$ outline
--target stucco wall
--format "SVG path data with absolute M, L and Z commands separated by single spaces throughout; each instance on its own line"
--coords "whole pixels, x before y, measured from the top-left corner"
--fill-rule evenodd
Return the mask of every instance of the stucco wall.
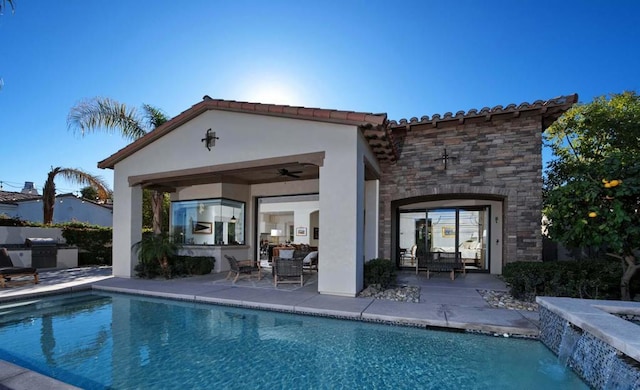
M 409 198 L 424 199 L 450 199 L 458 197 L 491 198 L 502 201 L 504 214 L 503 235 L 503 262 L 524 261 L 541 261 L 542 247 L 540 231 L 542 192 L 542 132 L 540 116 L 522 116 L 518 118 L 495 118 L 490 122 L 480 121 L 442 128 L 429 125 L 407 131 L 400 142 L 400 159 L 394 164 L 382 163 L 380 236 L 382 256 L 391 257 L 392 215 L 391 202 Z M 457 159 L 448 161 L 446 171 L 441 158 L 445 148 L 448 154 Z
M 114 176 L 114 276 L 130 277 L 136 261 L 130 250 L 132 244 L 140 239 L 140 190 L 129 185 L 128 178 L 135 175 L 158 174 L 179 170 L 266 159 L 308 153 L 325 152 L 325 160 L 319 169 L 320 178 L 311 185 L 320 193 L 320 210 L 318 224 L 322 232 L 319 249 L 323 256 L 322 270 L 319 275 L 319 293 L 353 296 L 362 288 L 362 277 L 364 201 L 364 160 L 374 158 L 359 129 L 355 126 L 219 111 L 209 111 L 193 119 L 116 164 Z M 272 190 L 272 186 L 249 186 L 227 189 L 225 183 L 221 196 L 247 202 L 247 214 L 250 218 L 254 215 L 252 197 Z M 219 138 L 211 151 L 207 150 L 201 140 L 210 127 Z M 249 245 L 254 245 L 255 234 L 252 221 L 248 219 L 246 240 Z M 292 193 L 293 183 L 286 182 L 276 187 L 276 194 Z M 368 162 L 370 166 L 377 166 L 376 160 Z M 306 189 L 303 193 L 312 193 Z
M 98 225 L 111 227 L 113 217 L 112 210 L 106 207 L 82 200 L 73 196 L 64 196 L 62 197 L 57 197 L 54 209 L 53 223 L 62 223 L 75 221 Z M 24 221 L 43 222 L 43 203 L 39 200 L 18 202 L 11 212 L 7 210 L 6 214 L 12 217 L 16 217 Z

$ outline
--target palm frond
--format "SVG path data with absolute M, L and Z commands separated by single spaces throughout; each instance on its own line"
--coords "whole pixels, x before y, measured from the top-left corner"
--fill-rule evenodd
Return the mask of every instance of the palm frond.
M 144 113 L 143 116 L 149 128 L 154 129 L 160 126 L 169 120 L 166 114 L 160 109 L 154 106 L 147 104 L 143 104 L 143 109 Z
M 4 8 L 5 10 L 7 2 L 10 5 L 12 12 L 15 12 L 15 5 L 13 2 L 13 0 L 2 0 L 2 1 L 0 4 L 0 13 L 1 15 Z
M 128 140 L 135 140 L 144 136 L 147 132 L 135 108 L 129 108 L 124 104 L 109 98 L 95 97 L 90 99 L 86 99 L 80 102 L 70 109 L 67 119 L 67 127 L 75 132 L 79 131 L 83 136 L 87 133 L 103 130 L 109 133 L 118 133 Z
M 103 199 L 107 199 L 111 192 L 103 178 L 91 174 L 82 170 L 73 168 L 57 168 L 58 170 L 57 175 L 59 175 L 68 181 L 73 182 L 79 185 L 88 185 L 97 189 L 98 193 L 98 198 Z
M 43 223 L 47 224 L 51 224 L 53 220 L 53 216 L 55 205 L 55 179 L 58 175 L 69 181 L 82 185 L 90 185 L 97 189 L 99 199 L 106 199 L 111 196 L 111 191 L 105 181 L 99 176 L 95 176 L 79 169 L 71 168 L 53 167 L 48 174 L 47 180 L 43 188 Z

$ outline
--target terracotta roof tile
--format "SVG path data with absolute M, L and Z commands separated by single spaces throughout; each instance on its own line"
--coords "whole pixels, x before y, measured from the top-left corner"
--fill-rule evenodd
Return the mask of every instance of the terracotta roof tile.
M 266 104 L 215 99 L 205 95 L 202 101 L 194 105 L 158 128 L 130 144 L 98 164 L 99 168 L 113 168 L 115 164 L 138 150 L 199 115 L 208 110 L 220 110 L 262 115 L 267 115 L 298 119 L 319 121 L 358 126 L 369 143 L 376 156 L 381 160 L 394 161 L 398 156 L 398 137 L 393 134 L 393 128 L 406 128 L 414 125 L 429 124 L 435 127 L 441 122 L 450 121 L 458 121 L 462 123 L 467 119 L 477 117 L 484 117 L 489 120 L 496 116 L 508 113 L 518 115 L 524 111 L 538 110 L 546 121 L 554 120 L 575 103 L 579 97 L 575 94 L 551 99 L 546 101 L 538 100 L 533 103 L 510 104 L 505 107 L 499 105 L 492 108 L 472 109 L 466 111 L 448 112 L 443 115 L 435 114 L 430 117 L 426 115 L 420 118 L 414 117 L 408 120 L 403 118 L 398 121 L 387 121 L 387 115 L 370 113 L 270 104 Z
M 30 194 L 26 194 L 21 192 L 17 192 L 3 191 L 0 190 L 0 203 L 11 203 L 28 200 L 33 200 L 41 198 L 41 195 Z
M 490 116 L 499 115 L 507 113 L 518 113 L 524 111 L 539 110 L 544 114 L 558 117 L 565 111 L 578 101 L 578 94 L 562 96 L 547 100 L 537 100 L 532 103 L 524 102 L 518 105 L 514 104 L 510 104 L 505 107 L 501 105 L 497 105 L 492 108 L 484 107 L 479 110 L 475 109 L 471 109 L 466 112 L 458 111 L 454 116 L 451 111 L 444 114 L 445 115 L 435 114 L 430 117 L 425 115 L 419 120 L 415 117 L 408 119 L 401 119 L 398 121 L 389 121 L 389 127 L 394 128 L 422 124 L 432 124 L 437 125 L 438 122 L 466 119 L 481 116 Z M 548 110 L 552 108 L 552 113 Z

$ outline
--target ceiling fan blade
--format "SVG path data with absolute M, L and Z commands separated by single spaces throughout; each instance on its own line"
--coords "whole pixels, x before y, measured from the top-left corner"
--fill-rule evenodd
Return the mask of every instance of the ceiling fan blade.
M 304 171 L 289 171 L 289 170 L 285 168 L 278 169 L 279 176 L 286 176 L 294 178 L 300 178 L 300 176 L 296 175 L 303 172 Z

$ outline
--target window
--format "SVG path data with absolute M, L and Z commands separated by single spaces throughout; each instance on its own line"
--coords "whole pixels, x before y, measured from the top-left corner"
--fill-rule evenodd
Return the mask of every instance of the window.
M 171 203 L 171 213 L 170 230 L 176 242 L 191 245 L 244 245 L 244 225 L 245 203 L 221 198 L 211 199 L 176 201 Z

